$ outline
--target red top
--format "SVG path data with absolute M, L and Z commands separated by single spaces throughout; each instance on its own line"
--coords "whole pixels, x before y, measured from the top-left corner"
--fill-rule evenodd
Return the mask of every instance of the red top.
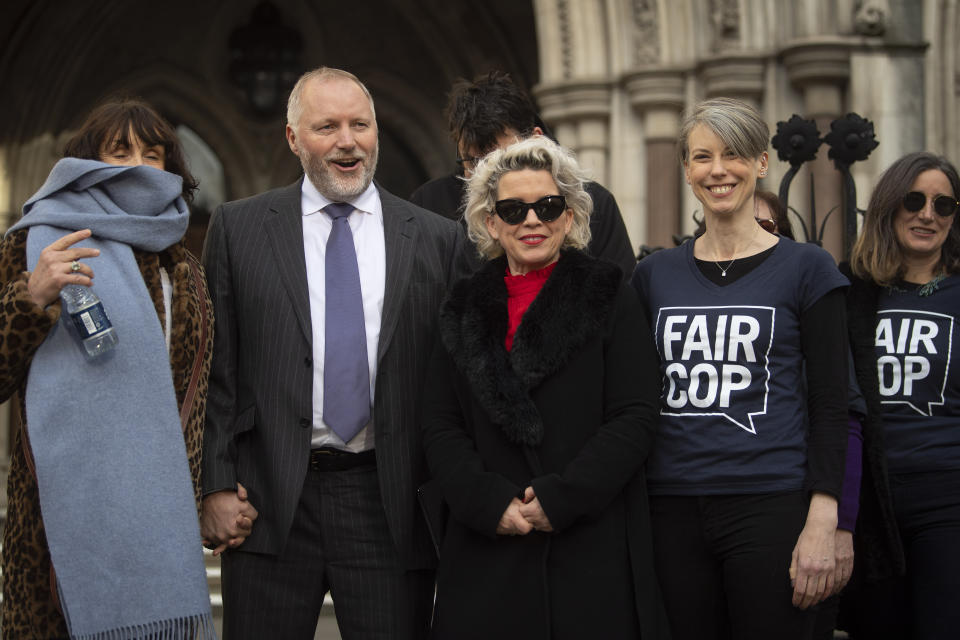
M 508 328 L 505 339 L 505 345 L 507 352 L 511 350 L 514 337 L 523 316 L 552 272 L 557 263 L 555 262 L 541 269 L 532 271 L 524 275 L 511 275 L 508 266 L 504 279 L 508 296 L 507 304 L 508 308 Z

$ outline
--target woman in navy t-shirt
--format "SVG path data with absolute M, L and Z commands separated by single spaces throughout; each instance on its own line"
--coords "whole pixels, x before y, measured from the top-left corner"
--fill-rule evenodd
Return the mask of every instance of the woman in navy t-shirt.
M 841 599 L 841 623 L 859 638 L 954 639 L 960 628 L 960 359 L 952 356 L 960 313 L 960 230 L 956 224 L 960 178 L 951 162 L 929 153 L 919 152 L 901 157 L 881 175 L 864 216 L 863 230 L 851 254 L 848 311 L 857 378 L 867 400 L 868 415 L 864 425 L 864 467 L 860 514 L 855 541 L 857 559 L 851 591 Z
M 847 366 L 847 341 L 843 306 L 846 281 L 824 250 L 765 232 L 757 222 L 756 181 L 766 175 L 768 128 L 754 108 L 733 99 L 716 99 L 699 104 L 683 123 L 679 144 L 686 179 L 703 208 L 706 231 L 693 242 L 651 255 L 638 265 L 633 280 L 649 315 L 662 365 L 661 425 L 648 466 L 657 568 L 675 640 L 808 638 L 814 622 L 812 607 L 832 592 L 835 580 L 834 541 L 847 435 L 846 412 Z

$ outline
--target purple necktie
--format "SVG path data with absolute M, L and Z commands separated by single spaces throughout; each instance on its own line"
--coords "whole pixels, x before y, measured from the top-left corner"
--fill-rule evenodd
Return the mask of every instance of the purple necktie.
M 370 395 L 367 347 L 360 279 L 357 258 L 348 216 L 356 209 L 348 203 L 331 203 L 323 209 L 332 218 L 332 229 L 326 246 L 325 269 L 325 340 L 323 421 L 346 443 L 353 439 L 370 419 Z

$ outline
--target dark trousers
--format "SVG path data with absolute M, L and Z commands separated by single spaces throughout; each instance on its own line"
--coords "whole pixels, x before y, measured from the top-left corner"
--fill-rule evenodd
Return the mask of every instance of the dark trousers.
M 907 576 L 864 586 L 855 593 L 845 594 L 842 601 L 842 620 L 852 637 L 865 640 L 947 640 L 960 637 L 960 470 L 891 475 L 890 482 L 898 528 L 905 550 Z
M 231 550 L 223 557 L 224 640 L 279 638 L 312 640 L 325 594 L 329 591 L 334 599 L 336 617 L 343 640 L 419 640 L 426 638 L 432 606 L 434 571 L 404 571 L 396 551 L 381 504 L 377 473 L 374 464 L 340 471 L 309 471 L 286 546 L 279 557 Z
M 792 606 L 792 590 L 789 573 L 792 552 L 806 518 L 807 502 L 802 492 L 728 496 L 651 496 L 651 509 L 656 567 L 674 640 L 802 640 L 810 637 L 815 619 L 813 611 L 802 611 Z
M 815 629 L 813 636 L 813 640 L 833 640 L 837 626 L 840 603 L 840 595 L 832 595 L 817 606 L 817 619 Z

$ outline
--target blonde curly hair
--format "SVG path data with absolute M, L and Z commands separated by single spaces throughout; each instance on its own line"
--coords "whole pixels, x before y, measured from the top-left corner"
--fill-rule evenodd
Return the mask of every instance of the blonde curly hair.
M 549 171 L 560 195 L 564 196 L 567 206 L 573 213 L 573 222 L 571 230 L 565 237 L 563 246 L 585 249 L 591 238 L 589 222 L 593 207 L 592 197 L 584 190 L 586 175 L 577 162 L 572 152 L 544 136 L 534 136 L 504 148 L 492 151 L 479 162 L 467 184 L 465 214 L 469 238 L 474 242 L 481 257 L 489 260 L 504 254 L 503 247 L 489 234 L 485 219 L 496 214 L 494 208 L 501 178 L 507 173 L 526 169 Z

